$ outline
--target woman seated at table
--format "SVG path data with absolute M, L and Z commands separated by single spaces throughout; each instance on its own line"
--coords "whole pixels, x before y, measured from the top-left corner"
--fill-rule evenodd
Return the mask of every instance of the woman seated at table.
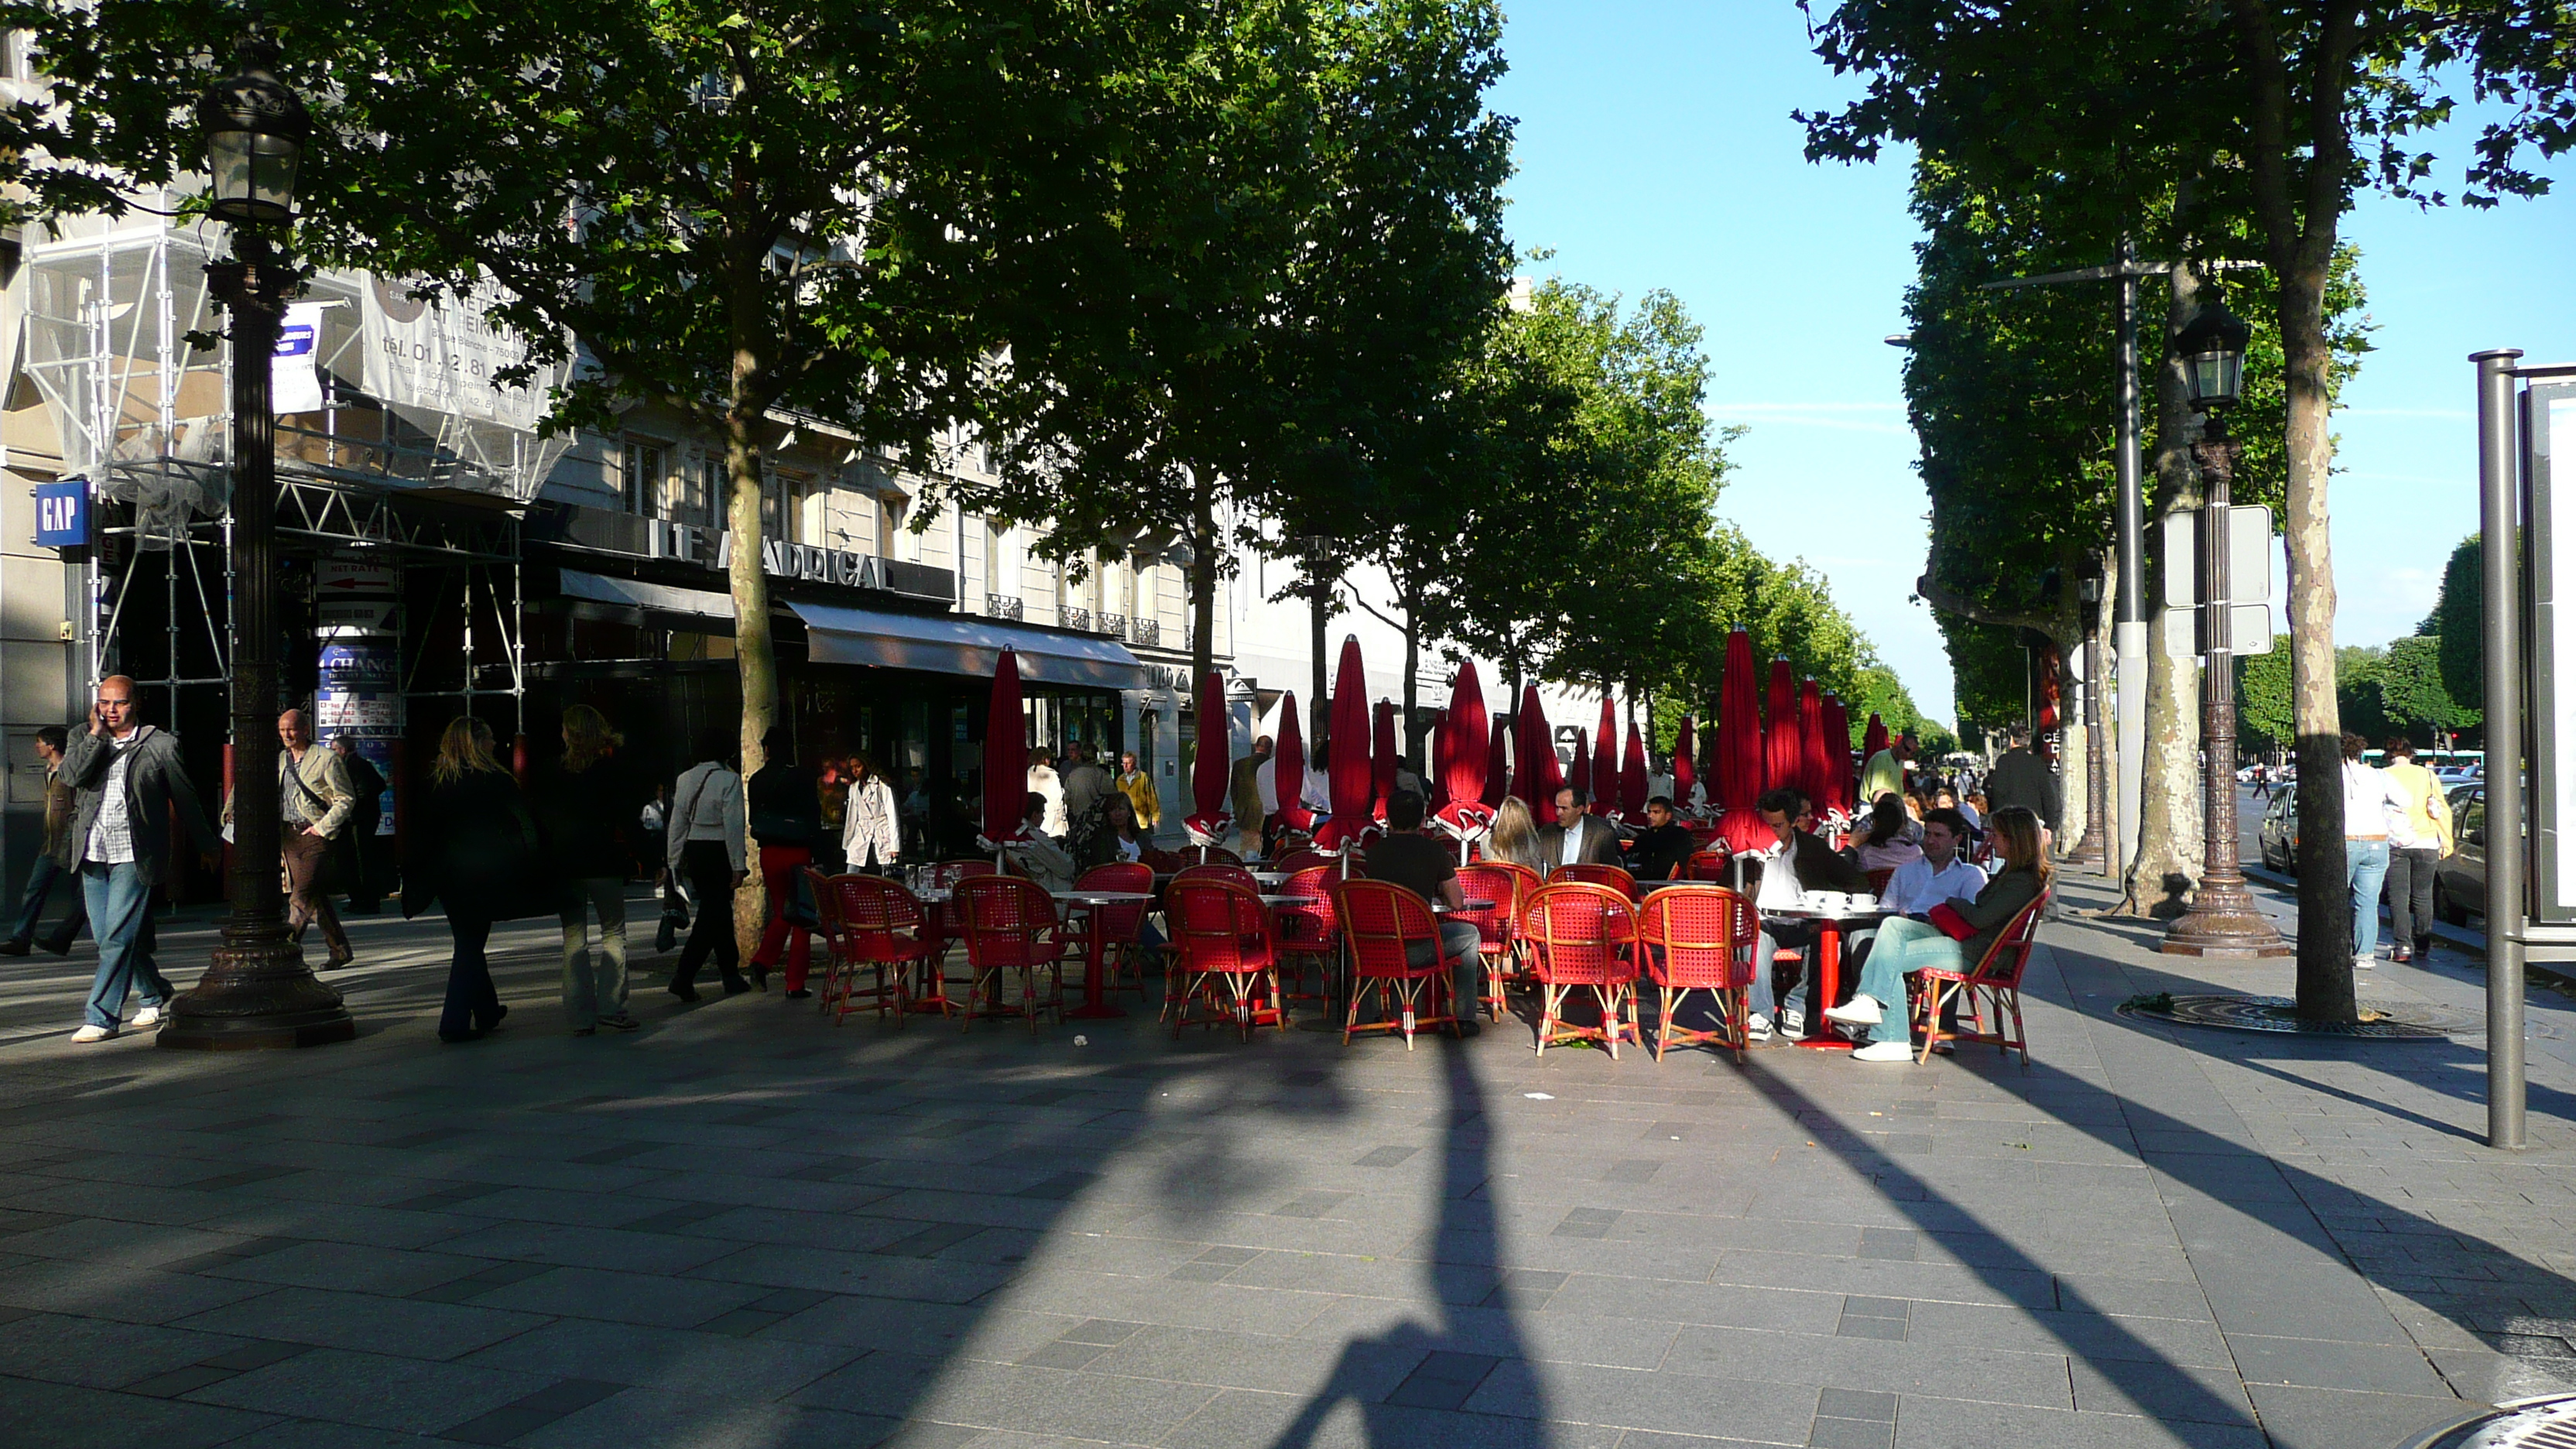
M 1868 825 L 1857 846 L 1857 862 L 1864 871 L 1898 868 L 1921 858 L 1923 852 L 1918 842 L 1922 828 L 1909 818 L 1906 810 L 1893 793 L 1880 796 L 1871 808 Z
M 1042 829 L 1049 807 L 1048 796 L 1031 790 L 1025 796 L 1023 814 L 1023 839 L 1005 843 L 1004 850 L 1013 872 L 1032 880 L 1050 892 L 1072 889 L 1077 869 L 1073 858 Z
M 1550 866 L 1544 860 L 1538 828 L 1529 806 L 1517 796 L 1507 795 L 1498 807 L 1494 822 L 1482 846 L 1482 859 L 1523 866 L 1545 875 Z
M 2043 853 L 2039 819 L 2027 808 L 2009 807 L 1996 812 L 1990 824 L 2001 868 L 1973 900 L 1945 902 L 1926 915 L 1891 918 L 1879 928 L 1876 943 L 1863 966 L 1859 987 L 1849 1002 L 1825 1011 L 1830 1020 L 1869 1028 L 1869 1042 L 1852 1053 L 1857 1061 L 1908 1061 L 1912 1059 L 1906 977 L 1929 967 L 1961 972 L 1978 964 L 2015 917 L 2047 890 L 2050 868 Z
M 1113 792 L 1103 797 L 1077 824 L 1069 853 L 1083 871 L 1106 864 L 1137 862 L 1147 847 L 1137 828 L 1133 802 L 1123 793 Z

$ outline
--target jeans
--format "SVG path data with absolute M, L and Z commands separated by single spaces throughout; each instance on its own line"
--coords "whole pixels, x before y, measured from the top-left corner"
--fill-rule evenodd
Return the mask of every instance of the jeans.
M 559 915 L 563 939 L 563 1001 L 572 1030 L 593 1029 L 601 1017 L 624 1014 L 628 993 L 624 879 L 609 877 L 570 881 Z M 588 942 L 589 915 L 595 911 L 600 922 L 600 945 L 595 964 Z
M 787 909 L 794 896 L 795 873 L 811 864 L 813 857 L 811 850 L 801 846 L 776 847 L 764 845 L 759 848 L 759 865 L 767 895 L 768 918 L 752 962 L 763 969 L 777 965 L 783 944 L 787 948 L 788 960 L 785 975 L 785 990 L 792 991 L 804 989 L 810 962 L 812 932 L 788 920 Z M 793 932 L 792 944 L 786 939 Z
M 44 907 L 56 883 L 71 875 L 51 855 L 39 854 L 22 897 L 21 911 L 9 938 L 21 942 L 33 940 Z M 86 915 L 82 889 L 75 879 L 70 892 L 69 911 L 52 934 L 52 938 L 67 947 L 85 923 Z
M 692 987 L 698 971 L 712 952 L 727 987 L 740 980 L 739 953 L 734 920 L 733 871 L 727 846 L 717 840 L 686 841 L 681 862 L 697 912 L 672 983 L 683 988 Z
M 1764 920 L 1755 950 L 1753 980 L 1748 992 L 1748 1014 L 1770 1019 L 1778 1014 L 1773 983 L 1773 958 L 1779 950 L 1803 950 L 1814 945 L 1817 938 L 1816 926 L 1808 922 Z M 1803 970 L 1784 1003 L 1792 1009 L 1803 1010 L 1808 994 L 1808 977 Z
M 85 861 L 80 870 L 85 907 L 99 946 L 100 958 L 84 1014 L 86 1024 L 112 1030 L 118 1026 L 128 992 L 139 991 L 142 1006 L 159 1007 L 174 995 L 170 984 L 158 971 L 154 961 L 155 933 L 150 907 L 151 887 L 144 882 L 138 865 L 131 862 L 113 864 Z
M 1961 944 L 1927 922 L 1897 916 L 1886 921 L 1878 929 L 1876 941 L 1861 967 L 1858 993 L 1870 996 L 1882 1006 L 1882 1020 L 1868 1031 L 1873 1042 L 1909 1041 L 1906 976 L 1929 967 L 1961 971 L 1966 965 Z
M 452 938 L 451 966 L 437 1033 L 443 1038 L 458 1038 L 476 1030 L 487 1030 L 499 1020 L 500 1008 L 484 951 L 493 922 L 487 918 L 464 914 L 451 904 L 446 912 Z
M 2438 847 L 2412 848 L 2392 847 L 2386 879 L 2386 898 L 2390 914 L 2392 943 L 2399 947 L 2429 946 L 2433 925 L 2433 885 L 2440 858 Z
M 1455 992 L 1452 1005 L 1454 1014 L 1464 1017 L 1472 1015 L 1478 995 L 1482 965 L 1481 934 L 1473 923 L 1445 920 L 1438 922 L 1441 954 L 1453 963 Z M 1426 947 L 1417 943 L 1407 949 L 1408 964 L 1417 968 L 1430 964 Z
M 2390 845 L 2384 837 L 2372 839 L 2347 838 L 2347 875 L 2353 921 L 2354 956 L 2357 962 L 2374 956 L 2378 945 L 2380 900 L 2384 880 L 2390 869 Z

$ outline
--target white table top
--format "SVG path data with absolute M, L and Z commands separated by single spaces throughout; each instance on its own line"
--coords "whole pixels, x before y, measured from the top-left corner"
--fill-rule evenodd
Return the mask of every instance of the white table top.
M 1152 893 L 1096 890 L 1050 891 L 1051 898 L 1069 903 L 1091 905 L 1151 901 Z

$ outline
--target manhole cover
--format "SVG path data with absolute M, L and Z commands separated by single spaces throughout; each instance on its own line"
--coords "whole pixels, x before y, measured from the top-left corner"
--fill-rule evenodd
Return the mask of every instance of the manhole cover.
M 2576 1395 L 2555 1395 L 2506 1403 L 2462 1423 L 2443 1428 L 2411 1442 L 2406 1449 L 2576 1449 Z
M 2118 1009 L 2124 1014 L 2194 1026 L 2243 1031 L 2384 1040 L 2442 1040 L 2464 1023 L 2450 1013 L 2420 1006 L 2361 1002 L 2362 1021 L 2348 1024 L 2305 1021 L 2295 1015 L 2295 1000 L 2285 997 L 2217 994 L 2176 995 L 2160 994 L 2133 998 Z

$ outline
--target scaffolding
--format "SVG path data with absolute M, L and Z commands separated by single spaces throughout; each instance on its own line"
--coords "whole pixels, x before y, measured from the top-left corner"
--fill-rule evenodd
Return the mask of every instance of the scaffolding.
M 233 648 L 230 566 L 230 358 L 204 270 L 213 253 L 202 230 L 88 219 L 26 252 L 21 374 L 46 406 L 60 434 L 64 476 L 89 482 L 102 526 L 86 567 L 85 685 L 116 671 L 168 692 L 228 685 Z M 535 432 L 533 405 L 567 370 L 537 377 L 525 396 L 484 385 L 466 392 L 440 376 L 450 338 L 476 371 L 509 346 L 470 298 L 439 309 L 364 273 L 319 272 L 298 299 L 312 320 L 322 407 L 277 419 L 277 532 L 313 554 L 443 571 L 424 596 L 463 600 L 464 661 L 458 689 L 430 680 L 432 696 L 521 696 L 525 687 L 519 517 L 567 444 Z M 394 614 L 387 629 L 400 643 L 405 694 L 423 679 L 417 648 L 430 626 Z M 138 601 L 159 596 L 158 671 L 128 667 L 154 651 L 127 637 Z

